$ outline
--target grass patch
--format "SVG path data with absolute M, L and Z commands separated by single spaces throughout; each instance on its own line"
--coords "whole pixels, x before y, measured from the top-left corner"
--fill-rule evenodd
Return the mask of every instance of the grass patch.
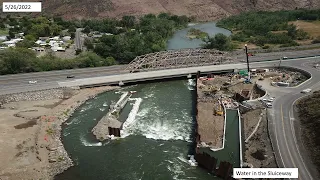
M 6 29 L 0 29 L 0 34 L 1 36 L 6 35 L 8 35 L 8 30 Z
M 190 39 L 203 39 L 207 37 L 208 35 L 209 34 L 198 29 L 192 28 L 188 30 L 187 37 Z
M 52 128 L 48 128 L 46 131 L 48 135 L 52 135 L 54 132 Z
M 296 20 L 298 21 L 293 21 L 289 22 L 289 24 L 293 24 L 296 25 L 297 29 L 301 29 L 306 32 L 311 36 L 315 38 L 316 37 L 320 36 L 320 21 L 308 21 Z

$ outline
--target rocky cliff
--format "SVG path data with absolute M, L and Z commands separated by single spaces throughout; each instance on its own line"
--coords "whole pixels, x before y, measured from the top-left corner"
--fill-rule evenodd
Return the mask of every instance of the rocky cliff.
M 203 21 L 214 20 L 244 11 L 253 10 L 279 10 L 284 9 L 307 8 L 320 8 L 320 0 L 47 0 L 43 0 L 43 12 L 58 14 L 63 16 L 68 19 L 109 17 L 116 18 L 120 18 L 125 15 L 132 15 L 139 16 L 150 13 L 157 14 L 163 12 L 171 13 L 181 15 L 195 16 L 198 20 Z M 18 0 L 5 0 L 6 2 L 11 1 L 20 1 Z M 22 1 L 37 1 L 35 0 L 19 0 Z

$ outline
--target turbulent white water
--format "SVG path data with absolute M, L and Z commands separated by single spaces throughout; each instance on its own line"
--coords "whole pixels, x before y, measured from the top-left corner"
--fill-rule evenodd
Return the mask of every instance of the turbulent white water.
M 196 83 L 194 79 L 188 79 L 188 84 L 187 82 L 188 90 L 195 90 Z
M 83 134 L 80 138 L 81 143 L 85 146 L 102 146 L 102 143 L 101 142 L 93 143 L 88 142 L 85 138 Z
M 142 101 L 142 98 L 131 98 L 128 100 L 135 100 L 135 104 L 134 102 L 132 109 L 129 114 L 127 119 L 126 120 L 123 124 L 123 126 L 121 132 L 121 137 L 124 137 L 122 138 L 129 136 L 131 134 L 130 130 L 130 126 L 131 126 L 135 123 L 136 119 L 136 116 L 139 110 L 140 105 Z
M 182 120 L 170 118 L 164 116 L 165 112 L 158 111 L 156 107 L 146 107 L 140 111 L 137 115 L 137 122 L 134 126 L 135 131 L 149 139 L 162 140 L 176 140 L 191 141 L 190 136 L 191 129 L 190 124 L 192 120 L 190 117 L 188 117 L 186 112 L 182 112 L 184 119 Z M 151 117 L 152 119 L 145 120 L 144 117 Z

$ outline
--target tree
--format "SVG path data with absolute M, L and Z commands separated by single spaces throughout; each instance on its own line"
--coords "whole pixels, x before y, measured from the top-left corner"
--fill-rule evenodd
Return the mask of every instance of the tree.
M 287 31 L 288 29 L 288 36 L 293 37 L 291 38 L 296 39 L 297 34 L 297 30 L 295 25 L 291 24 L 289 25 Z
M 71 31 L 70 36 L 73 40 L 75 38 L 75 34 L 76 33 L 72 32 Z
M 130 27 L 128 28 L 134 27 L 135 23 L 135 17 L 133 16 L 123 16 L 121 21 L 120 21 L 123 26 L 126 27 Z
M 9 34 L 10 39 L 13 38 L 15 38 L 15 33 L 11 31 L 13 30 L 10 29 L 8 34 Z
M 83 51 L 80 49 L 76 49 L 76 53 L 74 54 L 78 55 Z
M 84 40 L 84 45 L 86 46 L 88 50 L 93 50 L 94 48 L 94 46 L 92 40 L 91 40 L 87 38 Z
M 33 41 L 27 40 L 29 39 L 25 39 L 21 41 L 16 43 L 16 46 L 19 47 L 26 48 L 30 48 L 34 46 L 35 42 Z
M 203 46 L 204 48 L 209 49 L 217 49 L 222 51 L 231 50 L 232 48 L 232 47 L 231 43 L 230 38 L 225 35 L 221 33 L 219 33 L 214 36 L 215 37 L 209 37 L 205 40 L 205 44 Z
M 89 26 L 86 26 L 83 30 L 82 32 L 87 34 L 91 32 L 91 30 Z
M 74 25 L 70 25 L 72 26 L 69 26 L 68 31 L 69 33 L 73 32 L 76 32 L 76 27 Z

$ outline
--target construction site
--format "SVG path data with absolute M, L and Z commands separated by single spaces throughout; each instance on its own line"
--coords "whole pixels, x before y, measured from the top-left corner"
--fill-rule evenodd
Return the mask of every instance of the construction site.
M 217 170 L 208 169 L 208 163 L 216 165 L 213 167 L 218 167 L 218 162 L 229 163 L 229 166 L 248 167 L 277 167 L 267 129 L 268 129 L 267 123 L 266 110 L 272 102 L 273 98 L 268 96 L 259 84 L 268 84 L 279 88 L 286 87 L 290 87 L 298 85 L 308 78 L 303 73 L 292 71 L 288 69 L 276 69 L 250 69 L 251 78 L 248 82 L 248 71 L 242 70 L 232 73 L 217 75 L 209 75 L 197 78 L 197 138 L 196 136 L 197 147 L 196 152 L 202 156 L 209 156 L 213 158 L 212 162 L 206 162 L 201 159 L 198 165 L 205 164 L 204 167 L 214 174 Z M 230 110 L 238 110 L 241 122 L 229 124 L 230 119 L 227 114 L 231 112 Z M 230 137 L 231 129 L 239 133 Z M 268 103 L 261 103 L 260 99 L 263 101 L 268 97 Z M 241 130 L 237 131 L 237 127 L 233 126 L 239 126 Z M 226 158 L 220 158 L 223 156 L 229 156 Z M 234 144 L 230 145 L 231 140 Z M 238 138 L 238 141 L 233 140 Z

